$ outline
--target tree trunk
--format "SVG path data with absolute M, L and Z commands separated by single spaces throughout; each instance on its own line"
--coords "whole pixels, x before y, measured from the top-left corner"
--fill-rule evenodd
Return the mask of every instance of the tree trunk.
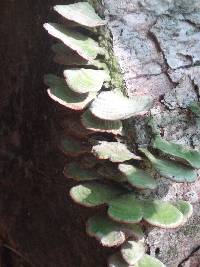
M 0 103 L 1 128 L 0 143 L 1 153 L 0 220 L 1 252 L 0 266 L 5 267 L 31 266 L 44 267 L 87 267 L 99 267 L 106 266 L 106 258 L 111 251 L 100 247 L 97 242 L 85 234 L 85 221 L 91 212 L 72 203 L 67 192 L 71 185 L 62 175 L 62 170 L 66 160 L 56 148 L 56 135 L 59 130 L 57 119 L 65 115 L 48 98 L 43 81 L 43 75 L 48 72 L 56 72 L 57 68 L 52 62 L 49 37 L 42 28 L 43 22 L 56 20 L 51 9 L 54 4 L 70 3 L 70 1 L 58 0 L 35 1 L 25 0 L 3 0 L 0 8 L 1 30 L 1 84 Z M 150 94 L 156 98 L 154 107 L 151 112 L 157 121 L 157 126 L 167 140 L 172 140 L 190 146 L 200 148 L 200 131 L 195 124 L 186 108 L 193 100 L 199 100 L 200 86 L 200 30 L 200 5 L 197 0 L 136 0 L 104 0 L 105 13 L 108 19 L 108 26 L 113 38 L 113 49 L 122 71 L 128 96 L 138 93 Z M 154 195 L 165 200 L 173 200 L 177 198 L 188 200 L 194 204 L 194 214 L 187 224 L 176 230 L 163 230 L 153 229 L 148 233 L 147 240 L 150 253 L 157 256 L 169 267 L 197 267 L 199 258 L 200 234 L 200 181 L 190 184 L 177 184 L 158 177 L 160 185 Z M 149 144 L 149 137 L 144 127 L 143 118 L 130 121 L 130 134 L 137 144 Z
M 152 95 L 156 100 L 151 113 L 155 120 L 157 129 L 165 139 L 173 141 L 189 147 L 200 149 L 200 130 L 191 116 L 187 108 L 191 102 L 199 100 L 200 94 L 200 4 L 198 0 L 186 1 L 188 0 L 179 0 L 175 1 L 167 0 L 128 0 L 124 1 L 104 0 L 106 11 L 109 21 L 108 25 L 113 37 L 113 45 L 114 53 L 118 60 L 122 71 L 128 95 L 139 94 L 145 94 Z M 199 254 L 196 254 L 196 264 L 193 260 L 190 264 L 190 258 L 200 247 L 200 180 L 198 179 L 195 183 L 189 184 L 181 184 L 169 182 L 169 180 L 159 177 L 160 185 L 157 191 L 153 192 L 154 196 L 164 200 L 172 200 L 181 199 L 188 200 L 194 205 L 194 212 L 193 216 L 186 225 L 176 230 L 153 229 L 148 233 L 147 240 L 149 247 L 150 253 L 163 261 L 168 267 L 183 266 L 188 266 L 195 267 L 199 266 Z M 147 131 L 144 126 L 144 118 L 134 120 L 130 125 L 130 133 L 133 140 L 140 145 L 149 143 L 149 136 Z

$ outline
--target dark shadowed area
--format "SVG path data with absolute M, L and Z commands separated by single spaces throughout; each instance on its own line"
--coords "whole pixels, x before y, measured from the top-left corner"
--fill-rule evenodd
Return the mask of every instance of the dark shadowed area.
M 102 249 L 96 242 L 85 234 L 85 223 L 90 211 L 72 203 L 68 195 L 70 184 L 62 174 L 63 166 L 67 159 L 58 151 L 56 144 L 56 133 L 58 129 L 57 121 L 60 115 L 64 115 L 47 96 L 46 87 L 43 83 L 43 74 L 57 70 L 57 65 L 52 63 L 52 56 L 50 48 L 52 41 L 41 25 L 47 21 L 56 21 L 56 17 L 51 9 L 54 4 L 70 3 L 70 1 L 54 0 L 43 1 L 39 0 L 1 0 L 0 7 L 0 60 L 1 64 L 0 73 L 1 84 L 0 97 L 0 220 L 0 267 L 27 267 L 31 266 L 42 267 L 100 267 L 106 265 L 106 259 L 111 250 Z

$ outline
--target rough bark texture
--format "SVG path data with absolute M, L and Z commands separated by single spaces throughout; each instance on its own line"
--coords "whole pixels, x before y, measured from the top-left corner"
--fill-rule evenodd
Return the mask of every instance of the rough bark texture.
M 106 266 L 106 258 L 111 251 L 100 247 L 92 238 L 87 237 L 84 230 L 86 219 L 91 212 L 72 203 L 67 194 L 70 184 L 63 178 L 62 171 L 66 159 L 58 151 L 56 147 L 56 132 L 60 130 L 59 126 L 56 121 L 68 115 L 48 99 L 43 82 L 43 74 L 51 71 L 56 72 L 58 67 L 52 64 L 52 59 L 50 50 L 51 40 L 42 28 L 42 24 L 47 21 L 56 20 L 52 16 L 51 9 L 54 4 L 71 3 L 66 0 L 48 0 L 44 1 L 36 0 L 4 0 L 0 2 L 1 59 L 1 67 L 0 72 L 1 82 L 0 105 L 1 126 L 0 143 L 1 152 L 0 207 L 0 266 L 5 267 L 31 266 L 44 267 L 89 267 L 101 267 Z M 104 0 L 108 21 L 108 26 L 113 36 L 113 49 L 122 70 L 128 94 L 151 94 L 156 98 L 155 105 L 151 112 L 157 119 L 158 128 L 162 129 L 165 138 L 194 147 L 200 148 L 200 132 L 186 108 L 191 101 L 199 99 L 200 81 L 199 53 L 200 41 L 200 16 L 198 0 L 136 0 Z M 158 177 L 160 181 L 160 187 L 154 194 L 160 198 L 172 200 L 178 198 L 189 200 L 194 204 L 195 211 L 193 216 L 185 226 L 177 230 L 168 231 L 153 229 L 148 233 L 147 240 L 150 252 L 165 262 L 168 267 L 198 267 L 199 255 L 198 248 L 200 244 L 199 226 L 200 222 L 200 181 L 190 185 L 170 183 L 167 179 Z M 130 131 L 132 136 L 138 144 L 148 144 L 149 136 L 144 127 L 143 118 L 135 121 L 130 121 Z
M 127 93 L 130 96 L 137 94 L 147 94 L 152 95 L 155 99 L 155 104 L 150 114 L 155 118 L 155 126 L 167 140 L 171 140 L 189 147 L 200 148 L 200 131 L 194 119 L 188 111 L 187 107 L 191 102 L 199 100 L 200 84 L 200 5 L 198 0 L 189 1 L 183 0 L 174 1 L 172 0 L 130 0 L 123 1 L 109 0 L 104 0 L 107 17 L 109 21 L 108 26 L 113 37 L 113 45 L 114 53 L 120 65 L 122 71 Z M 175 230 L 164 230 L 154 229 L 150 230 L 147 236 L 147 242 L 149 246 L 150 253 L 161 259 L 168 267 L 183 266 L 199 266 L 199 264 L 194 262 L 199 260 L 199 253 L 193 255 L 193 251 L 197 250 L 200 245 L 200 178 L 194 184 L 183 184 L 173 183 L 166 179 L 158 177 L 160 185 L 153 195 L 164 200 L 171 200 L 180 199 L 189 200 L 194 206 L 194 214 L 187 224 L 180 228 Z M 144 118 L 139 118 L 130 122 L 130 134 L 139 145 L 148 144 L 150 140 L 150 136 L 144 126 Z M 193 258 L 190 261 L 190 254 Z

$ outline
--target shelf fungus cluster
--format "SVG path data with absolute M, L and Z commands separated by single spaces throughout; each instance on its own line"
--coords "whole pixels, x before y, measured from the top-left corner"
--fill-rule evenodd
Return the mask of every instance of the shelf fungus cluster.
M 143 162 L 146 158 L 151 164 L 153 169 L 162 176 L 176 182 L 194 182 L 197 177 L 197 170 L 200 166 L 200 152 L 195 150 L 189 150 L 180 145 L 169 142 L 161 138 L 158 134 L 153 137 L 151 145 L 133 150 L 127 145 L 124 133 L 123 124 L 124 120 L 147 113 L 153 105 L 153 99 L 147 95 L 136 95 L 130 98 L 117 90 L 109 91 L 110 79 L 109 69 L 106 64 L 108 52 L 95 40 L 89 36 L 97 35 L 97 31 L 91 32 L 91 28 L 104 27 L 107 22 L 96 14 L 92 6 L 85 2 L 66 5 L 58 5 L 54 7 L 55 11 L 74 23 L 72 29 L 56 23 L 45 23 L 44 28 L 59 41 L 52 47 L 55 62 L 61 64 L 64 68 L 62 78 L 52 74 L 45 75 L 44 82 L 48 87 L 47 92 L 52 99 L 68 109 L 74 110 L 75 118 L 66 118 L 64 123 L 69 129 L 60 142 L 60 147 L 64 154 L 73 159 L 64 168 L 64 174 L 67 179 L 73 179 L 79 183 L 70 189 L 70 196 L 75 202 L 86 207 L 105 206 L 104 215 L 96 215 L 89 219 L 86 225 L 87 233 L 98 240 L 105 247 L 119 247 L 119 251 L 108 259 L 108 267 L 164 267 L 164 264 L 146 253 L 145 241 L 143 229 L 149 225 L 164 228 L 173 228 L 178 227 L 185 223 L 192 214 L 192 207 L 190 203 L 182 200 L 171 203 L 155 199 L 144 199 L 138 198 L 140 190 L 153 190 L 157 188 L 157 181 L 145 168 Z M 82 32 L 81 27 L 85 28 Z

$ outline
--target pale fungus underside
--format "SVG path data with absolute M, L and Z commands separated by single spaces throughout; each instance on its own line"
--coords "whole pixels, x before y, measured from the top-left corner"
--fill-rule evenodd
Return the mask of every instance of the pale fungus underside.
M 98 144 L 93 146 L 92 149 L 92 153 L 97 157 L 100 159 L 108 159 L 113 162 L 123 162 L 131 159 L 140 160 L 141 160 L 141 158 L 130 151 L 128 149 L 124 144 L 118 142 L 114 142 L 100 141 Z
M 114 121 L 117 120 L 122 120 L 130 118 L 130 117 L 140 115 L 146 113 L 152 106 L 152 98 L 148 96 L 137 96 L 130 98 L 124 96 L 118 92 L 108 91 L 110 92 L 101 92 L 98 96 L 91 104 L 90 111 L 97 117 L 101 119 Z
M 86 110 L 83 114 L 81 119 L 82 123 L 87 129 L 97 132 L 106 132 L 116 134 L 122 135 L 122 124 L 120 120 L 112 121 L 103 120 L 96 117 L 88 110 Z
M 66 45 L 70 47 L 73 51 L 74 50 L 81 56 L 87 60 L 92 60 L 96 58 L 98 54 L 104 54 L 104 50 L 98 44 L 98 43 L 89 37 L 86 36 L 73 30 L 66 29 L 66 27 L 62 25 L 55 23 L 47 23 L 43 25 L 45 26 L 44 27 L 48 32 L 50 34 L 61 41 Z
M 95 12 L 94 8 L 88 3 L 86 2 L 78 2 L 78 3 L 67 5 L 56 5 L 54 8 L 55 12 L 56 11 L 67 19 L 70 20 L 74 21 L 82 25 L 89 27 L 95 27 L 103 25 L 107 24 L 106 23 L 106 21 L 101 19 Z
M 81 68 L 81 69 L 66 70 L 64 71 L 64 75 L 67 84 L 71 90 L 77 93 L 83 94 L 84 93 L 93 92 L 97 92 L 101 89 L 103 84 L 107 79 L 107 74 L 104 70 L 100 70 L 88 69 Z

